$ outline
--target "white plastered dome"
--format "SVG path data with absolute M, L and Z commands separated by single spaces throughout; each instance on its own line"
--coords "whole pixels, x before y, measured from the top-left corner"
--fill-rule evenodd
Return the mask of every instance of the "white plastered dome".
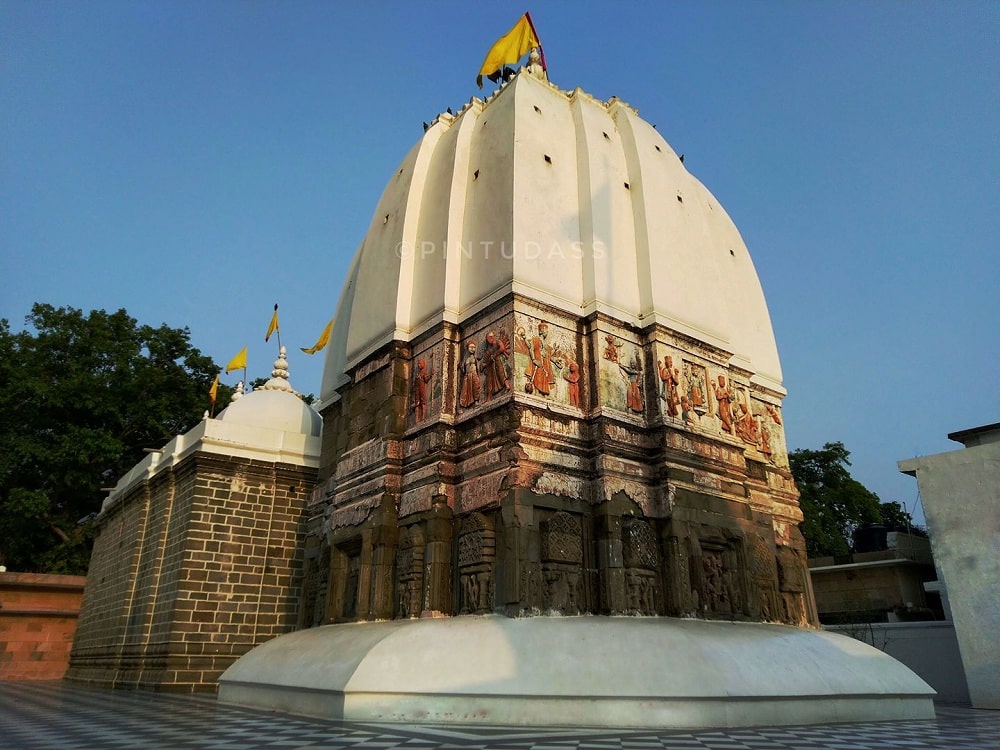
M 322 419 L 318 413 L 298 396 L 293 393 L 279 390 L 270 390 L 256 389 L 231 404 L 216 417 L 228 424 L 234 424 L 303 434 L 309 436 L 320 436 L 322 429 Z
M 512 291 L 581 317 L 599 311 L 641 329 L 655 322 L 732 353 L 732 363 L 751 371 L 755 382 L 783 393 L 778 355 L 764 296 L 749 253 L 735 225 L 710 192 L 690 173 L 659 133 L 621 100 L 599 101 L 578 89 L 569 93 L 523 72 L 484 102 L 475 98 L 455 115 L 441 114 L 403 161 L 385 189 L 365 237 L 354 258 L 338 306 L 321 388 L 322 403 L 337 399 L 336 389 L 349 381 L 344 372 L 390 340 L 409 341 L 443 320 L 458 324 Z
M 228 424 L 282 431 L 314 437 L 320 436 L 322 431 L 322 417 L 290 386 L 286 350 L 282 345 L 269 380 L 260 387 L 244 395 L 240 384 L 231 404 L 219 414 L 218 419 Z

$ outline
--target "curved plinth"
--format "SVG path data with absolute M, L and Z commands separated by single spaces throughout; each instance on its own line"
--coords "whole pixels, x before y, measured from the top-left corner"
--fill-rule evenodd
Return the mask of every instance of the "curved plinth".
M 294 632 L 263 644 L 234 663 L 220 679 L 220 702 L 296 714 L 358 721 L 598 727 L 720 727 L 933 718 L 933 690 L 906 667 L 884 653 L 845 636 L 778 625 L 712 622 L 666 618 L 598 617 L 540 617 L 513 619 L 497 616 L 465 617 L 335 625 Z

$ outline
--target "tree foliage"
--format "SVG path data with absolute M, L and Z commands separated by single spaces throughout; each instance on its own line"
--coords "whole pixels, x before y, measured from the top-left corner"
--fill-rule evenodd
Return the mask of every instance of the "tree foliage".
M 851 550 L 853 531 L 864 524 L 882 524 L 892 527 L 913 527 L 913 520 L 899 502 L 881 503 L 878 496 L 850 476 L 849 452 L 841 442 L 825 443 L 821 450 L 798 449 L 789 454 L 791 470 L 801 495 L 799 501 L 804 517 L 800 527 L 807 544 L 807 552 L 810 557 L 847 555 Z
M 0 561 L 10 569 L 28 572 L 84 573 L 89 563 L 91 524 L 78 522 L 98 512 L 105 494 L 100 489 L 113 484 L 144 455 L 144 448 L 158 448 L 197 423 L 208 406 L 207 393 L 219 368 L 190 343 L 190 330 L 140 325 L 125 310 L 89 312 L 36 303 L 26 319 L 28 329 L 12 334 L 8 321 L 0 318 L 0 458 Z M 220 386 L 219 403 L 226 403 L 231 390 Z

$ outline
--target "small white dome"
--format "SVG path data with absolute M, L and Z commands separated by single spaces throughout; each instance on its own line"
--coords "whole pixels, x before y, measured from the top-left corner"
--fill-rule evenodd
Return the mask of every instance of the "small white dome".
M 310 436 L 320 436 L 322 428 L 322 420 L 319 414 L 299 397 L 290 391 L 255 389 L 230 405 L 218 415 L 217 419 L 227 423 L 304 434 Z

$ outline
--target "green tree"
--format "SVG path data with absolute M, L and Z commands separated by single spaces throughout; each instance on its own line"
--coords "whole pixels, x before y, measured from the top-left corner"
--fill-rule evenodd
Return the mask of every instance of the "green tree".
M 156 449 L 197 423 L 208 406 L 208 391 L 219 368 L 190 343 L 190 330 L 140 325 L 125 310 L 89 312 L 37 303 L 26 318 L 27 330 L 12 334 L 8 320 L 0 319 L 0 488 L 0 562 L 14 571 L 84 573 L 89 563 L 92 521 L 106 494 L 101 488 L 113 484 L 144 455 L 144 448 Z M 220 385 L 218 402 L 225 405 L 232 390 Z
M 789 454 L 790 467 L 800 493 L 799 503 L 804 515 L 800 528 L 806 541 L 807 552 L 810 557 L 848 554 L 851 550 L 851 542 L 854 530 L 864 524 L 881 522 L 883 518 L 879 497 L 849 475 L 849 452 L 840 441 L 825 444 L 821 450 L 798 449 Z

